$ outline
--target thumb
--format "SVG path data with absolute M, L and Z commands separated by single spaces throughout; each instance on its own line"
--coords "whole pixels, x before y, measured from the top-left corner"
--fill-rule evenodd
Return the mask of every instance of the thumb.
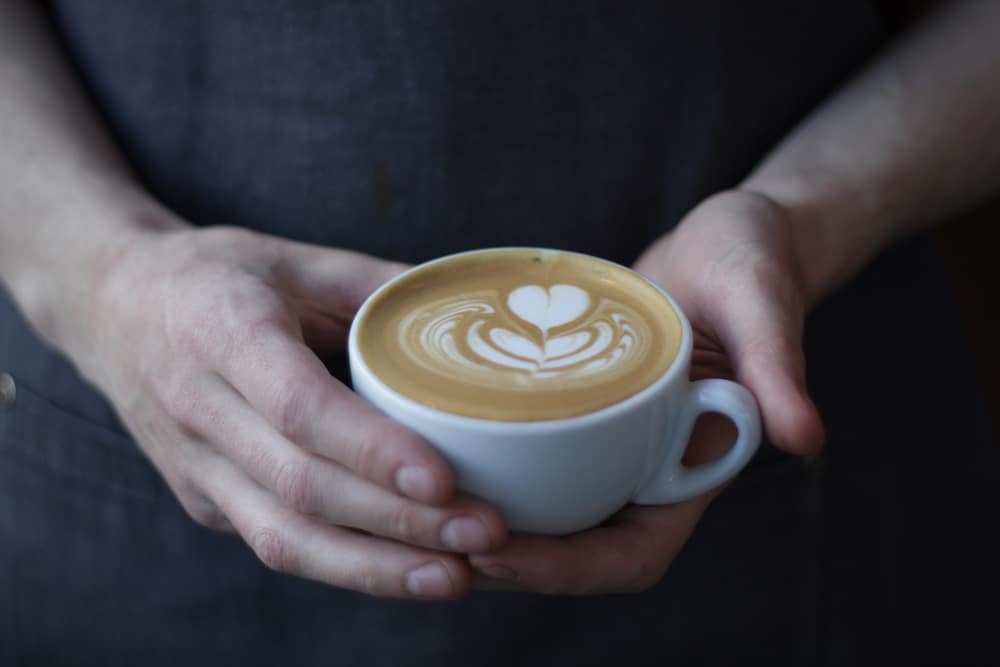
M 822 447 L 825 436 L 821 417 L 805 387 L 805 359 L 801 341 L 802 322 L 791 311 L 765 299 L 742 298 L 737 308 L 728 308 L 725 320 L 714 323 L 722 343 L 730 356 L 736 380 L 747 387 L 757 399 L 767 437 L 777 447 L 791 454 L 804 455 L 814 454 Z

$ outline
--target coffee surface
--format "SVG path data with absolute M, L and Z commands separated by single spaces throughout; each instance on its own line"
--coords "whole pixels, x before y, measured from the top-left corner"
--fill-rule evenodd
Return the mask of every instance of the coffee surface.
M 534 421 L 582 415 L 619 402 L 649 386 L 667 370 L 677 354 L 682 336 L 681 323 L 667 299 L 641 277 L 613 264 L 574 254 L 526 249 L 507 249 L 461 256 L 417 270 L 375 298 L 357 327 L 361 353 L 370 369 L 391 388 L 416 401 L 450 413 L 503 421 Z

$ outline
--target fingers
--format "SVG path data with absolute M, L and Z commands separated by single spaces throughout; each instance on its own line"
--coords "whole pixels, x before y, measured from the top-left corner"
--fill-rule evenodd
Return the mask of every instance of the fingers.
M 801 347 L 788 341 L 773 340 L 766 342 L 751 342 L 734 352 L 737 378 L 750 389 L 757 399 L 769 439 L 776 446 L 791 453 L 805 455 L 816 453 L 823 446 L 824 430 L 817 408 L 805 389 Z
M 405 498 L 357 476 L 344 467 L 298 447 L 279 434 L 220 378 L 207 378 L 202 381 L 198 408 L 184 418 L 186 427 L 215 445 L 218 451 L 253 478 L 293 512 L 319 517 L 334 525 L 356 528 L 385 537 L 430 548 L 466 552 L 487 551 L 501 544 L 506 534 L 504 521 L 497 511 L 481 502 L 459 497 L 444 506 L 433 507 Z
M 791 223 L 784 210 L 765 197 L 746 192 L 732 191 L 708 198 L 688 214 L 678 227 L 651 247 L 637 263 L 636 267 L 658 278 L 673 291 L 696 329 L 713 336 L 727 356 L 735 379 L 749 388 L 758 400 L 768 438 L 779 447 L 795 454 L 814 453 L 823 443 L 823 427 L 818 413 L 805 388 L 805 366 L 801 344 L 805 307 L 805 298 Z M 696 356 L 694 371 L 708 376 L 725 374 L 726 364 L 714 354 Z
M 328 354 L 343 349 L 351 323 L 359 307 L 369 295 L 386 282 L 408 268 L 405 264 L 386 261 L 358 253 L 299 243 L 283 241 L 278 248 L 280 253 L 278 268 L 284 294 L 297 304 L 304 339 L 311 349 Z
M 693 345 L 690 376 L 692 381 L 710 378 L 716 378 L 733 379 L 733 371 L 731 365 L 731 361 L 723 348 L 696 328 L 693 332 Z
M 635 592 L 647 589 L 658 582 L 686 541 L 713 496 L 707 495 L 683 503 L 657 507 L 630 506 L 604 526 L 565 537 L 549 537 L 515 534 L 505 547 L 495 552 L 470 556 L 469 561 L 474 569 L 474 586 L 486 590 L 531 591 L 549 594 L 578 595 Z
M 468 590 L 470 579 L 468 567 L 460 558 L 447 554 L 430 551 L 324 524 L 289 510 L 220 456 L 207 472 L 209 495 L 262 562 L 273 570 L 377 596 L 408 598 L 451 598 L 460 596 Z
M 802 345 L 802 307 L 794 291 L 785 281 L 787 276 L 770 264 L 743 271 L 750 278 L 716 290 L 705 299 L 709 303 L 708 314 L 725 350 L 729 355 L 736 380 L 747 386 L 757 399 L 769 440 L 782 450 L 801 455 L 815 453 L 823 445 L 824 431 L 819 414 L 806 389 L 805 382 L 805 360 Z
M 446 462 L 417 435 L 386 417 L 333 378 L 322 363 L 285 322 L 276 319 L 259 321 L 245 334 L 237 345 L 232 345 L 215 361 L 223 377 L 285 438 L 340 464 L 382 487 L 426 503 L 444 503 L 454 492 L 454 476 Z
M 749 304 L 735 313 L 724 335 L 724 344 L 730 352 L 737 381 L 747 386 L 757 399 L 768 438 L 776 446 L 788 452 L 803 455 L 815 453 L 823 445 L 824 431 L 819 414 L 805 387 L 805 361 L 800 339 L 791 337 L 789 326 L 780 324 L 781 316 L 765 302 Z
M 315 307 L 330 313 L 351 318 L 366 298 L 380 286 L 406 269 L 407 265 L 383 260 L 359 253 L 294 242 L 283 241 L 280 246 L 281 258 L 281 270 L 284 280 L 283 288 L 289 295 L 308 302 Z

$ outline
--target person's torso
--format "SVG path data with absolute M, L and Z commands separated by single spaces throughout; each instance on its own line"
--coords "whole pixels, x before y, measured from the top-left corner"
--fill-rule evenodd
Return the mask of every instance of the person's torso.
M 233 224 L 321 244 L 346 247 L 411 262 L 467 248 L 500 245 L 542 245 L 589 252 L 627 263 L 702 197 L 738 182 L 765 150 L 871 52 L 879 37 L 880 21 L 868 2 L 812 3 L 778 0 L 748 3 L 719 2 L 436 2 L 135 2 L 101 0 L 90 3 L 54 1 L 54 16 L 96 99 L 126 152 L 157 197 L 196 224 Z
M 54 24 L 121 147 L 155 197 L 197 225 L 226 224 L 410 262 L 478 246 L 535 245 L 584 251 L 627 264 L 705 195 L 734 184 L 787 129 L 863 61 L 884 34 L 883 21 L 867 1 L 815 4 L 784 0 L 757 2 L 504 2 L 306 1 L 294 3 L 96 0 L 85 3 L 53 0 L 50 4 Z M 6 296 L 0 295 L 0 367 L 55 404 L 120 431 L 110 406 L 57 354 L 39 343 Z

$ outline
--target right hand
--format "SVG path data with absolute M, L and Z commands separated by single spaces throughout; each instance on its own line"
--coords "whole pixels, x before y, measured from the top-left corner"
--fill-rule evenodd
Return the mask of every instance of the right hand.
M 139 234 L 104 271 L 79 330 L 81 354 L 71 354 L 85 375 L 107 394 L 142 450 L 156 466 L 189 515 L 205 527 L 238 532 L 265 564 L 274 570 L 380 596 L 448 598 L 463 595 L 470 585 L 469 567 L 462 553 L 487 552 L 502 545 L 508 531 L 498 511 L 480 501 L 454 495 L 454 477 L 444 460 L 419 437 L 378 412 L 330 375 L 314 351 L 343 348 L 350 323 L 364 297 L 406 267 L 355 253 L 290 242 L 242 230 L 220 227 Z

